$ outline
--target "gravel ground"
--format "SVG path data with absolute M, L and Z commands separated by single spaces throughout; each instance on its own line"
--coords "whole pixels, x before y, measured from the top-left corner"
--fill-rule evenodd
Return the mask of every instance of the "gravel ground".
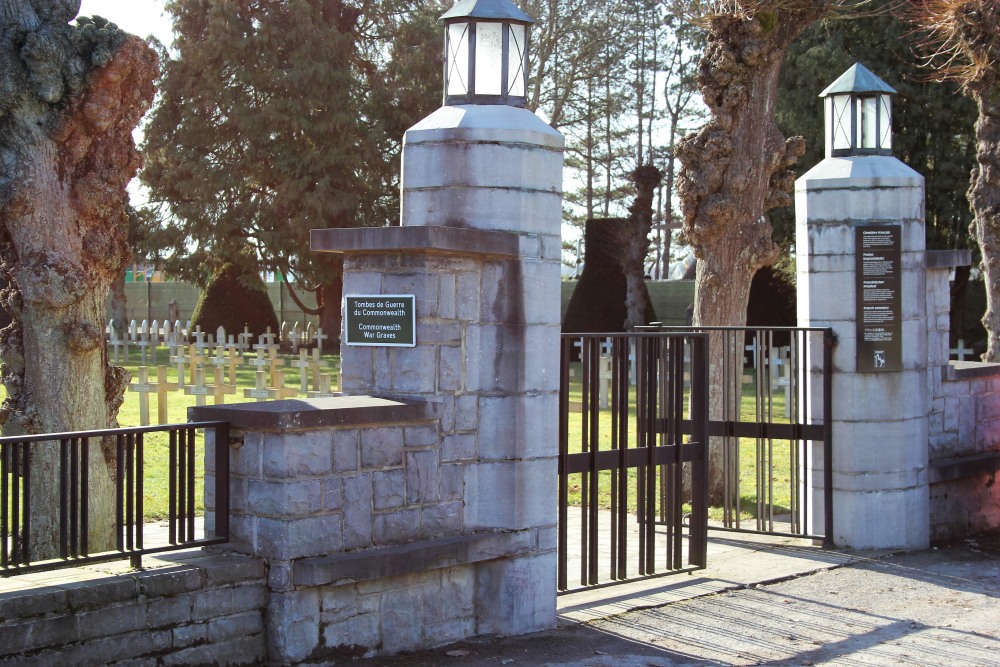
M 759 585 L 554 630 L 525 637 L 479 639 L 422 652 L 351 662 L 356 667 L 496 666 L 671 667 L 686 665 L 791 665 L 1000 667 L 1000 533 L 961 541 L 925 551 L 895 555 L 836 568 L 767 585 Z

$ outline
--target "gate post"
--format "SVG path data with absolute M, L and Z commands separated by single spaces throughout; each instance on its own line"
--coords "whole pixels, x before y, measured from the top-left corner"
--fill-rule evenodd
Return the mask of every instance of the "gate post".
M 795 191 L 799 327 L 831 327 L 839 340 L 832 357 L 832 413 L 824 416 L 832 428 L 832 471 L 824 471 L 822 445 L 815 445 L 808 458 L 813 485 L 810 517 L 804 517 L 813 531 L 822 525 L 826 509 L 823 494 L 824 477 L 833 484 L 833 534 L 825 537 L 835 545 L 854 548 L 924 548 L 929 543 L 927 465 L 928 398 L 923 177 L 891 155 L 891 96 L 895 91 L 858 63 L 823 92 L 826 112 L 826 159 L 797 180 Z M 824 401 L 822 380 L 814 376 L 809 404 L 813 414 L 821 413 Z M 815 375 L 822 371 L 823 350 L 810 350 L 810 368 Z

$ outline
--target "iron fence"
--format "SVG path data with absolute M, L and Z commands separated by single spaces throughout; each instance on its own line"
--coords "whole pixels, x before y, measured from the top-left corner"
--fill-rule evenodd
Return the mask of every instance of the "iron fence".
M 827 547 L 832 544 L 833 502 L 832 497 L 832 350 L 836 342 L 832 329 L 800 327 L 711 327 L 686 328 L 653 326 L 638 330 L 667 332 L 700 331 L 709 336 L 710 360 L 710 407 L 709 430 L 713 465 L 720 469 L 710 476 L 716 482 L 709 490 L 711 502 L 722 511 L 709 528 L 821 539 Z
M 558 588 L 570 589 L 570 570 L 578 570 L 581 587 L 705 566 L 707 547 L 706 459 L 707 423 L 707 338 L 704 333 L 564 334 L 562 340 L 559 470 Z M 690 486 L 685 492 L 684 469 L 688 469 Z
M 196 432 L 213 430 L 216 444 L 229 442 L 229 424 L 225 422 L 204 422 L 175 425 L 8 437 L 0 438 L 0 577 L 128 558 L 137 569 L 144 555 L 228 542 L 229 459 L 227 446 L 215 446 L 213 493 L 217 503 L 213 535 L 196 536 L 196 486 L 205 473 L 196 454 Z M 150 447 L 166 448 L 167 464 L 156 472 L 168 476 L 166 526 L 154 530 L 145 520 L 147 452 Z M 102 472 L 106 462 L 113 491 L 113 507 L 100 511 L 91 506 L 100 498 L 93 490 L 100 484 L 109 482 L 92 479 L 91 469 L 96 459 Z M 113 538 L 105 545 L 92 545 L 91 534 L 107 526 L 108 521 L 113 524 Z

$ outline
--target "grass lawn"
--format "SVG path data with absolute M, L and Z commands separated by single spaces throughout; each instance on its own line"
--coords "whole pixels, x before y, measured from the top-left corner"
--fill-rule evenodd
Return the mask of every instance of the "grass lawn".
M 792 463 L 791 450 L 797 444 L 786 441 L 758 441 L 753 438 L 740 438 L 738 442 L 739 500 L 741 521 L 756 518 L 763 508 L 758 503 L 768 503 L 776 515 L 787 512 L 791 502 Z M 743 384 L 740 421 L 769 421 L 775 423 L 788 423 L 785 413 L 786 398 L 783 390 L 776 391 L 762 407 L 758 402 L 753 384 Z M 575 363 L 570 385 L 570 408 L 568 436 L 570 454 L 583 451 L 585 421 L 581 409 L 583 399 L 580 364 Z M 597 446 L 600 452 L 612 449 L 612 414 L 610 409 L 599 410 Z M 598 475 L 597 489 L 598 507 L 609 510 L 612 505 L 612 471 L 600 471 Z M 571 505 L 580 505 L 583 493 L 589 491 L 587 475 L 581 473 L 570 477 L 568 496 Z M 635 447 L 637 443 L 635 393 L 633 388 L 629 396 L 627 447 Z M 635 511 L 637 504 L 637 471 L 633 468 L 628 472 L 626 505 L 630 511 Z M 723 520 L 724 508 L 714 507 L 709 510 L 710 519 Z M 657 476 L 656 487 L 659 493 L 662 480 Z M 587 423 L 588 435 L 594 425 Z M 594 449 L 591 441 L 588 451 Z
M 169 446 L 167 433 L 144 435 L 144 456 L 143 495 L 144 515 L 147 520 L 164 519 L 168 514 L 168 480 Z M 196 405 L 197 397 L 177 390 L 168 394 L 168 424 L 187 423 L 187 409 Z M 237 393 L 225 397 L 226 403 L 247 402 L 255 399 L 243 398 L 243 390 L 255 387 L 256 368 L 245 363 L 236 368 Z M 140 394 L 127 390 L 118 418 L 122 427 L 140 427 Z M 195 455 L 196 467 L 196 509 L 199 514 L 203 512 L 203 483 L 204 479 L 203 460 L 203 432 L 198 430 Z M 300 370 L 291 365 L 299 356 L 278 355 L 286 363 L 283 367 L 285 386 L 299 388 Z M 333 373 L 331 388 L 337 390 L 339 374 L 339 355 L 323 354 L 322 359 L 325 366 L 323 373 Z M 177 382 L 177 365 L 170 366 L 168 348 L 160 346 L 156 355 L 158 365 L 167 365 L 167 382 Z M 139 376 L 140 356 L 133 350 L 129 361 L 119 363 L 132 373 L 134 383 Z M 153 393 L 149 398 L 150 418 L 155 425 L 157 417 L 157 397 Z M 213 382 L 214 366 L 209 362 L 206 369 L 207 382 Z M 156 369 L 151 367 L 149 371 L 150 381 L 156 381 Z M 6 396 L 5 389 L 0 384 L 0 401 Z M 213 400 L 209 395 L 205 404 L 212 404 Z M 248 354 L 247 363 L 253 357 Z M 314 389 L 310 381 L 309 390 Z

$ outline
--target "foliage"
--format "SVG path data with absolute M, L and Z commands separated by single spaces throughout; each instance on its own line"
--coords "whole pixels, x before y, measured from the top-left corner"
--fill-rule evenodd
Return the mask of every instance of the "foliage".
M 242 332 L 246 325 L 255 338 L 266 332 L 269 328 L 275 335 L 279 330 L 278 320 L 264 284 L 259 275 L 255 273 L 247 273 L 235 264 L 228 264 L 221 269 L 209 282 L 199 299 L 192 317 L 192 325 L 201 327 L 203 331 L 213 334 L 220 325 L 228 332 L 234 334 Z
M 440 69 L 440 35 L 432 20 L 441 3 L 424 3 L 416 10 L 404 1 L 351 3 L 347 0 L 299 0 L 231 2 L 172 0 L 166 4 L 175 26 L 174 56 L 166 65 L 160 83 L 161 97 L 146 131 L 146 165 L 141 175 L 163 224 L 155 242 L 168 249 L 161 258 L 167 271 L 202 285 L 223 263 L 236 263 L 245 272 L 279 272 L 298 285 L 314 288 L 337 280 L 338 266 L 309 251 L 309 233 L 312 228 L 387 224 L 398 216 L 398 160 L 402 131 L 438 104 Z M 243 252 L 248 242 L 254 252 Z
M 967 189 L 969 172 L 973 166 L 975 145 L 973 129 L 976 111 L 973 102 L 961 96 L 955 83 L 933 83 L 921 68 L 915 50 L 917 40 L 908 26 L 891 15 L 879 13 L 850 20 L 824 20 L 807 29 L 791 48 L 782 71 L 775 114 L 778 125 L 784 133 L 803 135 L 806 140 L 806 152 L 800 160 L 800 173 L 824 159 L 823 109 L 818 94 L 857 61 L 861 62 L 898 91 L 893 102 L 893 138 L 894 154 L 926 177 L 926 211 L 928 248 L 971 248 L 968 227 L 972 217 L 966 201 L 957 194 Z M 773 214 L 775 241 L 786 249 L 794 243 L 794 210 L 784 209 Z

